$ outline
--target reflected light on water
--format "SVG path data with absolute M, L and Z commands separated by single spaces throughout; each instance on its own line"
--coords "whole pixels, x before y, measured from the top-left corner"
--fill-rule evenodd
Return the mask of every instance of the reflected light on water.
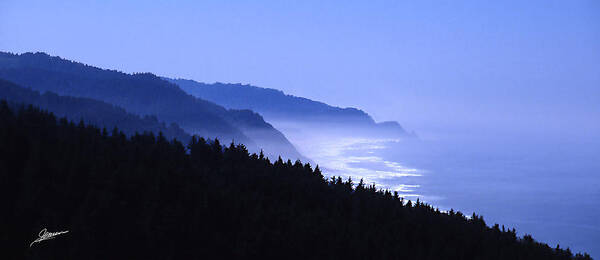
M 403 197 L 420 197 L 418 190 L 421 185 L 409 184 L 406 182 L 409 178 L 417 178 L 422 176 L 425 171 L 413 168 L 406 167 L 398 162 L 384 160 L 383 158 L 373 155 L 375 150 L 387 149 L 386 144 L 401 141 L 397 139 L 375 139 L 353 138 L 341 138 L 339 139 L 331 139 L 324 141 L 314 142 L 310 150 L 310 156 L 318 163 L 322 170 L 324 175 L 328 177 L 335 176 L 341 176 L 345 179 L 351 177 L 356 184 L 361 178 L 367 184 L 376 184 L 378 188 L 387 189 L 398 192 Z

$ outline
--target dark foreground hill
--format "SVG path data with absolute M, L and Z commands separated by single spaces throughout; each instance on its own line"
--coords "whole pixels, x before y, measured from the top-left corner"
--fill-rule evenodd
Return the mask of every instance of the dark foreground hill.
M 284 135 L 267 122 L 258 114 L 249 110 L 226 109 L 214 103 L 194 97 L 184 92 L 178 86 L 149 73 L 128 74 L 112 70 L 106 70 L 48 55 L 44 53 L 26 53 L 18 55 L 4 52 L 0 52 L 0 77 L 22 86 L 43 92 L 51 91 L 60 95 L 91 98 L 123 108 L 129 112 L 139 115 L 151 115 L 168 124 L 175 123 L 189 133 L 209 138 L 216 138 L 243 143 L 255 152 L 263 148 L 266 153 L 275 158 L 279 155 L 294 159 L 302 157 Z
M 177 125 L 173 123 L 168 126 L 165 123 L 159 122 L 155 116 L 148 116 L 142 117 L 128 113 L 123 109 L 104 102 L 86 98 L 81 98 L 65 96 L 60 96 L 51 92 L 47 92 L 42 94 L 33 90 L 21 87 L 13 83 L 0 79 L 0 98 L 13 103 L 30 104 L 53 113 L 58 116 L 74 121 L 82 120 L 86 123 L 111 130 L 117 127 L 128 136 L 133 136 L 136 132 L 141 133 L 147 132 L 162 133 L 169 139 L 175 139 L 188 143 L 192 137 Z
M 2 207 L 0 241 L 1 259 L 311 259 L 590 259 L 590 256 L 573 256 L 569 250 L 555 249 L 535 241 L 529 236 L 518 238 L 516 232 L 497 225 L 488 228 L 482 218 L 475 215 L 470 219 L 457 212 L 443 213 L 419 202 L 404 203 L 397 195 L 360 183 L 353 188 L 353 182 L 339 179 L 325 180 L 319 170 L 298 162 L 270 161 L 259 155 L 251 154 L 241 145 L 222 148 L 217 141 L 210 143 L 193 138 L 187 149 L 182 143 L 151 135 L 136 135 L 130 138 L 119 132 L 109 134 L 91 126 L 77 125 L 31 107 L 14 111 L 2 102 L 0 108 L 0 201 Z M 50 232 L 69 231 L 52 239 L 29 245 L 45 227 Z
M 376 123 L 371 116 L 361 110 L 354 108 L 342 108 L 305 98 L 286 94 L 279 90 L 259 87 L 248 85 L 221 83 L 208 84 L 184 79 L 175 79 L 163 78 L 176 84 L 183 90 L 197 97 L 211 101 L 228 108 L 237 109 L 250 109 L 261 114 L 270 122 L 281 122 L 285 125 L 307 125 L 319 129 L 319 131 L 336 129 L 337 131 L 346 130 L 348 134 L 357 134 L 366 133 L 371 137 L 377 136 L 400 137 L 411 136 L 397 122 L 391 121 Z M 330 128 L 324 130 L 324 126 Z

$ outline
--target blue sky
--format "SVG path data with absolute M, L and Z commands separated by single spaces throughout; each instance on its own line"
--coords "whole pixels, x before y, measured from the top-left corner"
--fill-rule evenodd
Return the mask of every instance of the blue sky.
M 365 109 L 378 120 L 397 120 L 408 128 L 423 132 L 439 129 L 486 129 L 503 127 L 523 131 L 578 134 L 600 132 L 600 1 L 289 1 L 69 1 L 3 0 L 0 4 L 0 50 L 15 52 L 41 51 L 99 66 L 130 72 L 153 72 L 160 75 L 188 78 L 206 82 L 236 82 L 280 89 L 286 92 L 341 106 L 353 106 Z

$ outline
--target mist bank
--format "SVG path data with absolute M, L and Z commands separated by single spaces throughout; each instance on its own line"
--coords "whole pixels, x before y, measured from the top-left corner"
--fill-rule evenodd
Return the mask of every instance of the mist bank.
M 428 128 L 416 139 L 401 139 L 351 138 L 321 133 L 313 128 L 314 135 L 287 132 L 285 126 L 281 128 L 302 153 L 310 154 L 327 176 L 340 175 L 380 186 L 397 192 L 403 197 L 414 200 L 418 198 L 444 210 L 452 209 L 468 213 L 475 211 L 483 213 L 489 223 L 502 223 L 521 231 L 520 235 L 533 234 L 542 241 L 554 246 L 569 247 L 574 251 L 585 251 L 596 257 L 600 254 L 599 240 L 600 198 L 600 162 L 596 159 L 600 151 L 600 134 L 591 135 L 588 128 L 580 127 L 573 131 L 558 131 L 549 127 L 544 131 L 544 125 L 520 130 L 521 125 L 497 127 L 464 124 L 461 128 Z
M 302 129 L 309 131 L 314 130 L 350 136 L 366 136 L 380 138 L 414 137 L 415 133 L 408 133 L 397 121 L 375 122 L 369 114 L 357 108 L 340 108 L 306 98 L 286 94 L 279 90 L 239 84 L 216 83 L 210 84 L 183 79 L 162 78 L 178 85 L 181 89 L 194 96 L 208 100 L 231 109 L 250 109 L 263 115 L 267 121 L 294 131 Z
M 0 77 L 25 87 L 42 92 L 50 91 L 60 95 L 89 98 L 120 107 L 133 114 L 143 116 L 156 116 L 158 120 L 171 124 L 175 123 L 188 133 L 211 139 L 218 138 L 223 143 L 233 142 L 245 144 L 252 153 L 264 150 L 265 154 L 274 159 L 280 156 L 291 160 L 304 159 L 282 133 L 266 122 L 260 114 L 246 109 L 228 109 L 209 101 L 194 97 L 181 90 L 177 85 L 168 82 L 150 73 L 129 74 L 95 67 L 42 53 L 32 53 L 16 54 L 0 52 Z

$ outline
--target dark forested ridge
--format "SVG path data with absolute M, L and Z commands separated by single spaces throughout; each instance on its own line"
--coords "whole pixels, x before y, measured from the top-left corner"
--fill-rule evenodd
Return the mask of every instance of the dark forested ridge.
M 2 101 L 0 109 L 0 200 L 3 211 L 0 218 L 3 227 L 0 233 L 0 259 L 208 259 L 255 258 L 304 259 L 539 259 L 591 259 L 586 255 L 573 256 L 568 249 L 553 248 L 535 241 L 529 236 L 517 237 L 516 232 L 497 225 L 488 227 L 482 217 L 474 215 L 469 219 L 458 212 L 443 213 L 419 201 L 405 203 L 397 195 L 360 182 L 356 185 L 338 178 L 325 180 L 318 169 L 298 162 L 270 161 L 261 155 L 249 154 L 243 145 L 223 147 L 218 143 L 193 138 L 188 146 L 153 134 L 135 135 L 130 138 L 116 130 L 110 134 L 95 127 L 75 124 L 33 107 L 12 110 Z M 68 230 L 67 234 L 29 246 L 43 227 L 52 232 Z
M 58 116 L 65 117 L 70 120 L 77 121 L 82 120 L 86 123 L 111 130 L 117 127 L 128 136 L 134 135 L 137 132 L 142 133 L 144 132 L 163 133 L 167 139 L 176 139 L 187 143 L 192 137 L 178 126 L 173 123 L 168 126 L 161 122 L 159 122 L 155 116 L 146 116 L 142 117 L 128 113 L 123 109 L 104 102 L 86 98 L 81 98 L 65 96 L 60 96 L 51 92 L 47 92 L 41 95 L 39 92 L 19 86 L 13 83 L 0 79 L 0 98 L 14 103 L 23 104 L 30 104 L 53 113 Z
M 220 83 L 209 84 L 183 79 L 175 79 L 163 78 L 176 84 L 183 90 L 197 97 L 211 101 L 228 108 L 239 109 L 250 109 L 263 115 L 270 121 L 292 121 L 302 124 L 334 125 L 355 128 L 363 128 L 373 134 L 379 133 L 394 136 L 405 136 L 409 135 L 397 122 L 392 121 L 377 123 L 364 111 L 354 108 L 344 108 L 336 107 L 320 102 L 301 97 L 288 95 L 279 90 L 266 88 L 262 88 L 249 85 Z
M 159 120 L 170 124 L 174 122 L 189 133 L 211 138 L 217 137 L 223 140 L 233 140 L 244 144 L 254 151 L 262 149 L 271 156 L 280 155 L 294 159 L 302 157 L 284 135 L 267 122 L 258 114 L 248 110 L 229 110 L 212 102 L 194 97 L 181 90 L 178 86 L 149 73 L 128 74 L 112 70 L 106 70 L 48 55 L 44 53 L 26 53 L 18 55 L 4 52 L 0 52 L 0 77 L 25 87 L 40 91 L 51 91 L 60 95 L 91 98 L 112 104 L 123 108 L 129 112 L 140 115 L 155 115 Z

